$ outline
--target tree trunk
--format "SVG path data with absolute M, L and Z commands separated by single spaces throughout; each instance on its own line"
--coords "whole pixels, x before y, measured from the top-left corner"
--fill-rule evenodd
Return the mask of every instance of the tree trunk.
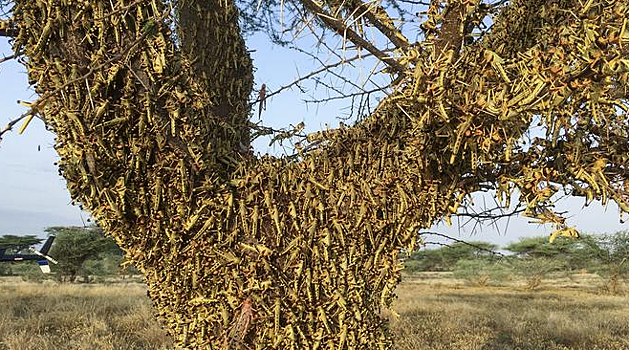
M 443 216 L 456 212 L 464 196 L 490 182 L 510 194 L 509 180 L 524 189 L 536 189 L 544 177 L 531 177 L 532 169 L 548 170 L 556 156 L 519 149 L 518 158 L 510 153 L 540 108 L 551 105 L 547 100 L 526 97 L 503 109 L 501 117 L 483 112 L 496 88 L 504 88 L 500 105 L 507 106 L 509 85 L 518 76 L 537 82 L 537 72 L 546 71 L 545 60 L 527 60 L 503 67 L 494 52 L 478 43 L 477 50 L 455 51 L 462 45 L 461 2 L 451 1 L 454 11 L 446 12 L 447 34 L 455 38 L 431 47 L 449 52 L 417 53 L 417 67 L 402 90 L 382 101 L 373 115 L 354 127 L 319 133 L 320 145 L 296 161 L 269 157 L 258 159 L 251 156 L 248 99 L 252 89 L 252 65 L 237 24 L 237 10 L 232 0 L 185 0 L 177 3 L 177 35 L 172 34 L 171 10 L 158 0 L 133 2 L 46 0 L 18 0 L 13 11 L 16 35 L 14 51 L 26 51 L 29 78 L 41 97 L 35 108 L 55 135 L 60 169 L 73 199 L 91 212 L 105 232 L 112 235 L 146 277 L 149 292 L 179 347 L 189 349 L 304 349 L 331 348 L 390 349 L 392 341 L 380 311 L 391 304 L 401 268 L 398 255 L 401 248 L 413 248 L 419 228 L 428 227 Z M 478 120 L 480 134 L 470 137 L 473 116 Z M 488 149 L 479 154 L 477 136 L 484 136 Z M 529 205 L 537 209 L 538 197 L 529 198 Z M 553 181 L 569 183 L 562 173 Z M 486 96 L 470 103 L 467 96 Z M 422 63 L 432 65 L 422 72 Z
M 328 347 L 391 348 L 391 339 L 384 320 L 379 317 L 381 307 L 390 305 L 394 288 L 399 279 L 398 247 L 412 245 L 416 225 L 448 204 L 430 205 L 437 184 L 423 183 L 416 166 L 404 167 L 397 161 L 405 146 L 397 130 L 381 128 L 381 118 L 398 118 L 401 131 L 407 118 L 396 108 L 384 105 L 380 113 L 350 132 L 343 130 L 325 136 L 329 147 L 311 152 L 301 163 L 271 159 L 252 159 L 249 152 L 248 99 L 252 86 L 252 66 L 237 25 L 237 11 L 232 1 L 185 1 L 177 8 L 179 40 L 173 40 L 162 3 L 117 3 L 113 9 L 107 1 L 73 4 L 57 0 L 17 2 L 14 14 L 19 27 L 15 50 L 27 50 L 29 77 L 44 100 L 38 110 L 57 137 L 56 148 L 61 158 L 59 165 L 73 199 L 87 208 L 145 275 L 150 293 L 180 348 L 311 348 Z M 401 193 L 406 199 L 400 203 L 391 199 Z

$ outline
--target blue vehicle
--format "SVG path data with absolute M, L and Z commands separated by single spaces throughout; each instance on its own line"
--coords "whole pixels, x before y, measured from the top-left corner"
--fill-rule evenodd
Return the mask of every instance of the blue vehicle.
M 38 264 L 42 272 L 46 274 L 51 272 L 49 262 L 57 265 L 57 261 L 51 257 L 47 255 L 50 249 L 55 238 L 55 236 L 50 236 L 46 241 L 42 247 L 40 251 L 38 251 L 32 248 L 28 248 L 31 254 L 22 254 L 18 252 L 11 254 L 6 254 L 7 248 L 0 248 L 0 262 L 8 262 L 31 261 L 37 261 Z

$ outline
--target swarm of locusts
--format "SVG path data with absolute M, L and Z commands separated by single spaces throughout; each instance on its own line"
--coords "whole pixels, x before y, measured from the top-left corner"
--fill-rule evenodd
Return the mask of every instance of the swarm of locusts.
M 470 38 L 470 28 L 488 15 L 492 7 L 477 0 L 433 1 L 421 26 L 426 40 L 411 44 L 377 4 L 355 12 L 364 4 L 358 0 L 342 2 L 299 0 L 304 8 L 333 30 L 343 29 L 342 16 L 364 13 L 360 26 L 375 24 L 396 43 L 396 52 L 383 59 L 397 84 L 396 91 L 381 101 L 374 113 L 351 127 L 321 131 L 308 137 L 316 145 L 296 158 L 255 157 L 250 150 L 252 65 L 238 25 L 238 12 L 233 0 L 15 0 L 11 18 L 2 29 L 14 37 L 14 52 L 23 52 L 29 80 L 40 96 L 31 108 L 55 134 L 60 171 L 74 200 L 88 210 L 143 272 L 159 314 L 181 349 L 391 349 L 392 340 L 380 311 L 391 305 L 402 268 L 397 257 L 402 248 L 414 249 L 419 231 L 456 214 L 474 192 L 492 190 L 506 207 L 515 192 L 530 218 L 555 225 L 559 234 L 576 233 L 553 209 L 553 195 L 559 191 L 591 201 L 614 202 L 625 212 L 629 211 L 628 85 L 629 81 L 629 5 L 624 0 L 513 0 L 492 17 L 493 27 L 480 38 Z

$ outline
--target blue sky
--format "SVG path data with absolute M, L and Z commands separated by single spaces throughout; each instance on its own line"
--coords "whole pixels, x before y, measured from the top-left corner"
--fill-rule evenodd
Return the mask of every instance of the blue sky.
M 57 157 L 53 147 L 54 135 L 45 130 L 42 122 L 35 119 L 24 134 L 8 133 L 0 144 L 0 234 L 33 234 L 43 236 L 44 227 L 62 225 L 82 225 L 89 216 L 70 204 L 70 199 L 65 187 L 65 182 L 57 173 L 55 162 Z M 262 115 L 263 124 L 282 128 L 305 120 L 308 132 L 336 125 L 348 101 L 336 101 L 322 105 L 306 104 L 301 101 L 311 96 L 301 94 L 296 89 L 287 91 L 267 101 L 267 109 Z M 283 48 L 271 46 L 264 36 L 253 36 L 248 41 L 256 69 L 256 88 L 265 83 L 271 92 L 319 66 L 311 59 Z M 627 224 L 620 224 L 618 210 L 615 204 L 610 204 L 607 209 L 595 203 L 582 210 L 583 199 L 567 199 L 558 203 L 557 211 L 569 210 L 569 224 L 584 232 L 598 233 L 611 232 L 629 228 Z M 13 60 L 0 65 L 0 127 L 4 127 L 8 121 L 24 112 L 25 108 L 17 104 L 17 100 L 33 101 L 37 98 L 28 86 L 24 67 Z M 552 228 L 527 223 L 527 218 L 514 218 L 498 222 L 499 231 L 494 227 L 484 227 L 471 237 L 473 223 L 459 229 L 455 218 L 453 228 L 440 225 L 432 229 L 463 239 L 486 240 L 502 244 L 523 236 L 549 234 Z M 279 147 L 268 147 L 268 140 L 259 140 L 254 144 L 258 152 L 277 154 L 283 152 Z M 362 71 L 356 70 L 347 73 L 353 74 L 357 82 L 371 69 L 372 62 L 366 61 Z M 0 43 L 0 54 L 8 55 L 12 52 L 5 38 Z M 482 203 L 484 197 L 476 196 L 476 203 Z M 327 92 L 319 90 L 318 95 L 325 96 Z M 484 199 L 491 203 L 491 198 L 488 194 Z M 301 43 L 310 44 L 307 38 Z

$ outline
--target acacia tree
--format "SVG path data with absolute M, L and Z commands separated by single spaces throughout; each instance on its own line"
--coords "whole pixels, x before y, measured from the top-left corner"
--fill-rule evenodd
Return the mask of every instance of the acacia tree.
M 95 226 L 89 227 L 50 227 L 46 229 L 47 233 L 52 234 L 56 236 L 55 242 L 51 249 L 50 255 L 57 258 L 58 263 L 55 267 L 59 280 L 75 281 L 77 275 L 84 272 L 84 266 L 87 260 L 97 258 L 104 253 L 112 253 L 120 250 L 110 238 L 104 236 L 101 229 Z M 84 281 L 88 277 L 84 274 Z
M 43 240 L 33 235 L 22 236 L 12 235 L 3 235 L 0 239 L 0 249 L 8 249 L 14 252 L 19 252 L 24 250 L 30 247 L 41 243 Z
M 401 267 L 398 260 L 400 248 L 414 248 L 418 232 L 468 206 L 471 193 L 492 190 L 506 207 L 516 188 L 528 216 L 557 225 L 558 233 L 575 234 L 552 208 L 553 195 L 558 191 L 592 200 L 613 201 L 629 212 L 627 172 L 627 101 L 629 32 L 627 22 L 629 10 L 624 1 L 522 0 L 495 3 L 455 0 L 430 2 L 416 42 L 405 36 L 390 13 L 405 14 L 401 5 L 416 2 L 406 0 L 378 2 L 293 0 L 280 2 L 293 14 L 293 21 L 336 33 L 384 63 L 393 88 L 372 113 L 352 126 L 310 134 L 301 152 L 294 158 L 254 157 L 249 148 L 252 132 L 249 97 L 253 86 L 253 69 L 238 23 L 238 9 L 233 0 L 130 1 L 74 0 L 16 0 L 2 33 L 13 37 L 14 52 L 23 55 L 29 78 L 39 95 L 31 110 L 6 128 L 37 114 L 55 134 L 60 169 L 73 199 L 88 209 L 146 276 L 149 292 L 179 347 L 192 349 L 239 348 L 391 348 L 391 338 L 379 310 L 390 305 Z M 252 5 L 268 15 L 276 1 L 239 2 L 250 20 Z M 249 27 L 267 26 L 272 20 L 247 22 Z M 367 40 L 372 32 L 379 33 L 378 40 Z
M 30 247 L 41 243 L 43 240 L 33 235 L 22 236 L 12 235 L 4 235 L 0 237 L 0 252 L 4 250 L 4 252 L 14 253 L 18 253 Z M 13 274 L 13 270 L 11 265 L 4 263 L 6 264 L 0 264 L 0 275 L 9 275 Z

